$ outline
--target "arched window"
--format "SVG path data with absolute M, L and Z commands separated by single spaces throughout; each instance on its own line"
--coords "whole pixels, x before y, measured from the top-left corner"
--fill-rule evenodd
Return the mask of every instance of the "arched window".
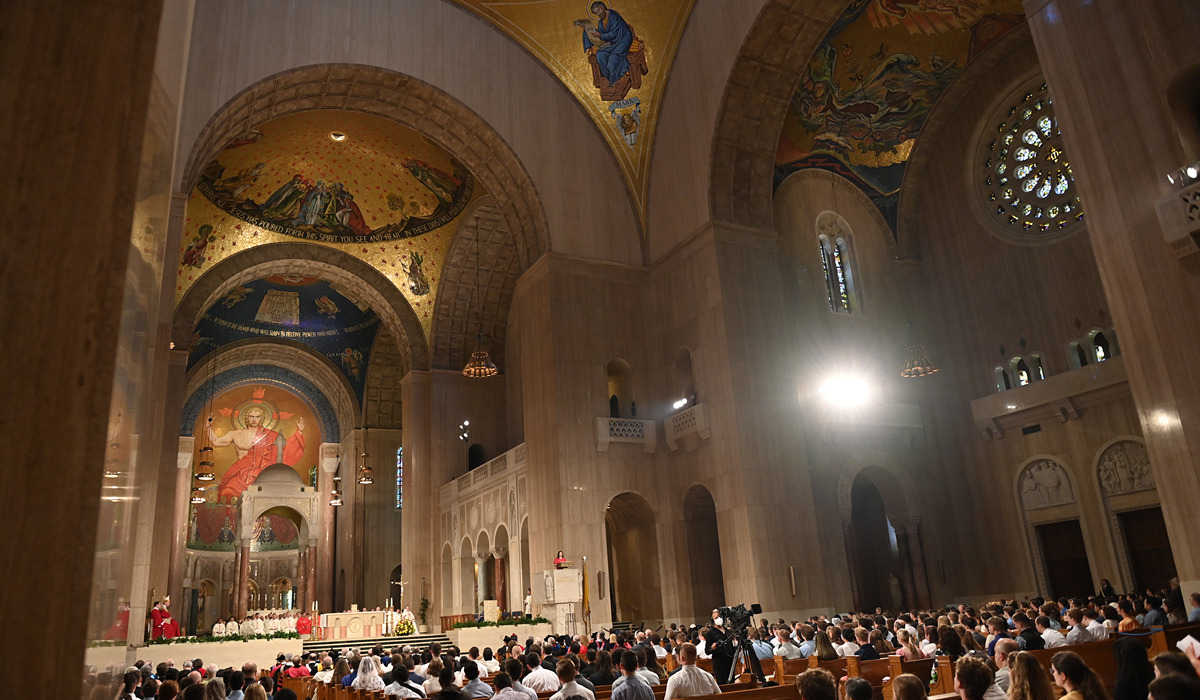
M 1042 363 L 1042 359 L 1039 353 L 1033 353 L 1029 359 L 1029 363 L 1034 380 L 1045 380 L 1045 371 Z
M 1112 358 L 1112 353 L 1108 340 L 1104 333 L 1100 331 L 1092 331 L 1089 336 L 1092 357 L 1094 357 L 1096 362 L 1102 362 Z
M 1089 364 L 1089 360 L 1088 353 L 1082 344 L 1077 340 L 1072 340 L 1068 346 L 1068 360 L 1072 368 L 1079 368 Z
M 832 312 L 849 314 L 857 311 L 858 303 L 851 258 L 850 233 L 849 228 L 844 219 L 835 213 L 827 211 L 818 216 L 816 227 L 829 306 Z
M 403 467 L 403 448 L 399 447 L 396 453 L 396 508 L 401 510 L 403 503 L 403 479 L 402 475 Z
M 675 353 L 674 364 L 675 394 L 674 398 L 676 408 L 682 408 L 696 403 L 696 391 L 693 376 L 692 354 L 687 347 L 681 347 Z
M 994 368 L 994 381 L 997 391 L 1003 391 L 1011 388 L 1011 382 L 1008 373 L 1003 366 L 999 366 L 999 365 Z
M 628 363 L 620 359 L 613 359 L 606 365 L 607 387 L 607 392 L 609 399 L 610 417 L 616 418 L 621 416 L 622 409 L 626 409 L 629 415 L 635 414 L 634 401 L 632 397 L 632 372 Z
M 1024 359 L 1019 359 L 1017 363 L 1016 372 L 1016 382 L 1018 386 L 1025 386 L 1031 383 L 1032 379 L 1032 374 L 1028 365 Z

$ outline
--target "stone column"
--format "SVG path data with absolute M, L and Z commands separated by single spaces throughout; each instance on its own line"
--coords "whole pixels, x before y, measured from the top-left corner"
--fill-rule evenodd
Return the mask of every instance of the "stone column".
M 1191 515 L 1200 484 L 1195 455 L 1200 439 L 1200 358 L 1194 350 L 1200 337 L 1195 321 L 1200 315 L 1200 259 L 1195 255 L 1178 259 L 1164 238 L 1155 203 L 1173 192 L 1165 176 L 1200 159 L 1200 130 L 1195 109 L 1195 78 L 1184 70 L 1200 64 L 1200 7 L 1193 0 L 1161 0 L 1150 3 L 1093 3 L 1082 0 L 1025 0 L 1026 13 L 1040 62 L 1047 80 L 1085 214 L 1089 236 L 1118 336 L 1154 474 L 1176 567 L 1184 592 L 1200 590 L 1200 534 Z
M 186 551 L 186 544 L 189 533 L 191 506 L 190 502 L 195 438 L 191 436 L 179 436 L 176 454 L 176 464 L 173 501 L 174 505 L 171 533 L 168 590 L 174 593 L 181 588 L 183 562 Z M 172 351 L 172 370 L 174 365 L 176 351 Z M 187 353 L 183 352 L 183 361 L 186 362 Z
M 915 596 L 915 605 L 920 609 L 928 609 L 931 605 L 931 597 L 920 535 L 920 520 L 911 520 L 906 527 L 906 539 L 909 551 Z
M 307 574 L 308 572 L 307 561 L 309 553 L 308 547 L 305 545 L 299 552 L 296 576 L 296 607 L 300 610 L 305 610 L 309 605 L 307 599 Z
M 908 541 L 908 531 L 906 526 L 900 524 L 896 529 L 899 554 L 899 563 L 900 569 L 898 573 L 903 589 L 905 600 L 895 602 L 897 608 L 910 608 L 915 607 L 916 598 L 915 594 L 914 569 L 912 565 L 910 548 Z
M 307 567 L 306 584 L 308 589 L 306 595 L 307 602 L 306 609 L 311 608 L 312 602 L 317 600 L 316 595 L 316 560 L 317 544 L 318 540 L 315 538 L 310 538 L 306 563 Z M 318 623 L 314 620 L 314 627 Z
M 859 585 L 855 541 L 851 520 L 844 520 L 842 525 L 847 568 L 850 576 L 852 606 L 855 611 L 861 610 Z
M 310 539 L 310 545 L 321 542 L 316 557 L 319 561 L 310 562 L 310 566 L 316 565 L 313 594 L 310 600 L 316 600 L 320 608 L 333 610 L 333 594 L 335 507 L 329 505 L 334 477 L 337 471 L 340 446 L 338 443 L 322 443 L 320 450 L 320 468 L 318 476 L 319 499 L 318 504 L 320 530 L 317 539 Z
M 229 615 L 237 617 L 237 606 L 240 599 L 240 579 L 239 575 L 241 560 L 241 549 L 240 540 L 234 541 L 234 559 L 231 573 L 232 579 L 231 592 L 232 592 L 229 610 Z
M 471 612 L 478 615 L 482 610 L 482 602 L 486 595 L 486 560 L 489 554 L 487 551 L 480 553 L 476 553 L 474 557 L 475 569 L 475 595 Z
M 235 613 L 239 619 L 245 616 L 249 608 L 249 559 L 250 555 L 249 544 L 238 541 L 235 545 L 239 550 L 238 565 L 236 573 L 238 590 L 237 603 Z
M 507 544 L 499 543 L 492 549 L 492 556 L 495 558 L 496 564 L 494 575 L 494 583 L 496 594 L 496 599 L 502 611 L 509 611 L 507 595 L 506 575 L 507 563 L 506 557 L 507 553 Z

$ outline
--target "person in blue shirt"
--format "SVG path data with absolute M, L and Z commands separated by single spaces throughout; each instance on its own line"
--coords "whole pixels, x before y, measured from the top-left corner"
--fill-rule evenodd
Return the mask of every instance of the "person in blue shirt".
M 636 654 L 631 651 L 625 651 L 621 659 L 621 670 L 625 679 L 623 683 L 612 690 L 611 700 L 654 700 L 654 693 L 650 685 L 637 674 L 638 664 Z

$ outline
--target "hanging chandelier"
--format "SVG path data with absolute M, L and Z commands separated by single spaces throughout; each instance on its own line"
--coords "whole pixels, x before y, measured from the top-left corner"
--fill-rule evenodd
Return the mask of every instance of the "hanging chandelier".
M 193 488 L 190 500 L 191 504 L 203 504 L 205 501 L 204 490 L 200 485 L 196 484 Z
M 195 478 L 203 482 L 209 482 L 215 479 L 214 463 L 213 458 L 214 450 L 209 437 L 213 421 L 212 414 L 213 389 L 215 382 L 216 357 L 210 365 L 210 375 L 207 388 L 207 410 L 208 416 L 205 433 L 203 437 L 204 445 L 199 451 L 199 458 Z
M 932 360 L 927 349 L 922 344 L 917 344 L 907 347 L 907 358 L 899 374 L 905 378 L 918 378 L 928 376 L 938 372 L 939 368 Z
M 470 378 L 488 378 L 498 374 L 498 369 L 483 346 L 482 321 L 482 295 L 481 293 L 479 307 L 479 321 L 476 348 L 462 371 L 463 376 Z M 478 216 L 474 219 L 476 239 L 475 251 L 476 257 L 476 273 L 475 286 L 472 290 L 472 298 L 479 287 L 481 251 L 479 245 L 479 233 Z M 468 308 L 468 323 L 470 312 L 470 302 Z
M 370 456 L 366 449 L 367 437 L 367 428 L 364 427 L 363 434 L 363 450 L 360 456 L 360 463 L 357 470 L 357 483 L 361 485 L 369 485 L 373 484 L 373 471 L 368 463 Z
M 340 476 L 335 476 L 333 479 L 333 487 L 331 495 L 330 505 L 336 507 L 344 504 L 340 488 L 341 484 L 341 480 Z

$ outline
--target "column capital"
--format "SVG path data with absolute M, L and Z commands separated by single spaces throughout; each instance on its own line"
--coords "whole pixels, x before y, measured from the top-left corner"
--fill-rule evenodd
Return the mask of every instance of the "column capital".
M 493 547 L 491 554 L 497 559 L 501 559 L 507 556 L 508 550 L 508 546 L 505 544 L 497 543 L 497 545 Z
M 320 453 L 319 461 L 322 471 L 326 473 L 333 473 L 337 470 L 339 457 L 340 443 L 322 443 L 320 446 Z
M 187 470 L 191 468 L 194 454 L 195 436 L 180 436 L 179 441 L 177 463 L 176 467 L 182 470 Z

